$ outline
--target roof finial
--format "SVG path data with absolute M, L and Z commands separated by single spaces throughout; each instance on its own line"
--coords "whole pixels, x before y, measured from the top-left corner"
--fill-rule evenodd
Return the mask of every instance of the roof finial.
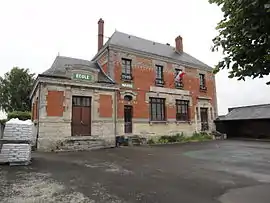
M 58 56 L 60 56 L 60 52 L 58 52 Z

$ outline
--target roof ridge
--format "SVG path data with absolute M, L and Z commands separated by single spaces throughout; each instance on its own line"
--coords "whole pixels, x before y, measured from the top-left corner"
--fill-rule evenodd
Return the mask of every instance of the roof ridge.
M 93 61 L 79 58 L 70 57 L 66 56 L 58 56 L 55 58 L 59 58 L 70 59 L 81 60 L 91 62 Z
M 114 34 L 116 32 L 131 36 L 132 37 L 133 37 L 144 40 L 155 43 L 162 45 L 169 46 L 167 47 L 175 48 L 172 46 L 170 46 L 166 44 L 164 44 L 160 42 L 154 41 L 141 37 L 139 37 L 134 35 L 119 31 L 115 31 Z
M 270 106 L 270 103 L 265 103 L 267 104 L 261 104 L 249 105 L 245 106 L 233 107 L 228 108 L 230 109 L 235 109 L 244 108 L 257 107 Z

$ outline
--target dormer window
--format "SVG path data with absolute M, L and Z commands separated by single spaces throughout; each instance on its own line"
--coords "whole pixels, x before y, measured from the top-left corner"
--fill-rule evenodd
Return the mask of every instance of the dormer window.
M 122 62 L 122 70 L 121 79 L 127 81 L 133 80 L 132 79 L 132 69 L 131 62 L 133 62 L 129 59 L 124 59 L 123 57 Z

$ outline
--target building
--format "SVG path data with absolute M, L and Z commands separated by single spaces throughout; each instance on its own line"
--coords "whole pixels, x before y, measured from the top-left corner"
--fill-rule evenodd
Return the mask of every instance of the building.
M 270 104 L 264 104 L 260 105 L 247 106 L 230 108 L 227 115 L 218 117 L 215 121 L 217 130 L 222 133 L 226 133 L 228 138 L 239 138 L 266 139 L 270 139 L 270 131 L 269 127 L 270 123 Z
M 37 124 L 39 149 L 56 149 L 55 143 L 65 140 L 92 139 L 102 139 L 107 146 L 113 146 L 115 137 L 121 135 L 129 136 L 138 135 L 146 137 L 174 134 L 182 132 L 188 136 L 196 131 L 211 130 L 215 127 L 213 122 L 216 116 L 217 110 L 215 78 L 212 72 L 212 68 L 184 52 L 183 47 L 182 37 L 178 36 L 175 40 L 175 47 L 168 44 L 162 44 L 116 31 L 112 35 L 107 42 L 103 45 L 104 27 L 104 22 L 101 18 L 98 22 L 98 52 L 91 61 L 62 57 L 57 57 L 51 68 L 38 76 L 31 96 L 33 108 L 33 118 Z M 175 82 L 175 77 L 181 71 L 185 75 L 179 80 Z

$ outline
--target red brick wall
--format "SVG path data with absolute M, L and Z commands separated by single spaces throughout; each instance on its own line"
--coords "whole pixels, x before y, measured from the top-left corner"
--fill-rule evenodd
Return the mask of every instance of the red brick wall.
M 64 92 L 62 91 L 48 91 L 48 94 L 46 99 L 47 101 L 46 112 L 47 110 L 47 116 L 54 116 L 61 117 L 63 116 L 64 108 L 63 104 L 64 100 Z
M 36 99 L 32 105 L 32 121 L 37 119 L 38 117 L 38 99 Z
M 101 67 L 105 73 L 108 73 L 108 64 L 107 66 L 108 62 L 108 53 L 106 50 L 104 53 L 103 52 L 101 56 L 98 60 L 98 62 L 101 66 Z
M 99 110 L 99 116 L 102 117 L 109 117 L 111 118 L 113 114 L 113 105 L 112 96 L 110 95 L 100 95 L 99 98 L 99 107 L 98 112 Z
M 108 71 L 108 63 L 106 63 L 101 66 L 103 70 L 107 75 Z
M 131 91 L 137 93 L 136 97 L 136 101 L 128 102 L 121 99 L 120 94 L 118 96 L 118 118 L 123 118 L 124 114 L 124 105 L 133 105 L 133 118 L 149 118 L 149 104 L 145 102 L 145 93 L 149 91 L 151 86 L 155 86 L 155 70 L 153 67 L 155 63 L 152 59 L 141 57 L 135 56 L 135 61 L 132 57 L 132 66 L 133 86 L 136 88 Z M 195 106 L 197 103 L 197 97 L 199 96 L 212 98 L 211 102 L 215 107 L 215 90 L 214 85 L 213 74 L 207 71 L 206 78 L 206 82 L 207 92 L 201 92 L 199 88 L 199 74 L 198 69 L 195 68 L 185 67 L 185 73 L 183 80 L 184 86 L 184 90 L 189 90 L 192 95 L 192 102 L 190 109 L 190 118 L 193 119 L 195 118 Z M 164 67 L 164 74 L 165 88 L 174 88 L 174 70 L 173 66 L 178 64 L 167 63 Z M 118 53 L 114 53 L 113 62 L 110 64 L 114 64 L 114 78 L 117 83 L 120 84 L 122 83 L 121 78 L 122 69 L 121 64 L 121 58 Z M 168 119 L 175 119 L 176 115 L 176 111 L 175 107 L 170 106 L 166 106 L 167 116 Z M 107 59 L 107 52 L 104 52 L 104 55 L 98 60 L 101 62 Z M 108 68 L 107 63 L 102 65 L 103 70 L 108 74 Z M 121 92 L 122 91 L 130 88 L 121 88 Z

